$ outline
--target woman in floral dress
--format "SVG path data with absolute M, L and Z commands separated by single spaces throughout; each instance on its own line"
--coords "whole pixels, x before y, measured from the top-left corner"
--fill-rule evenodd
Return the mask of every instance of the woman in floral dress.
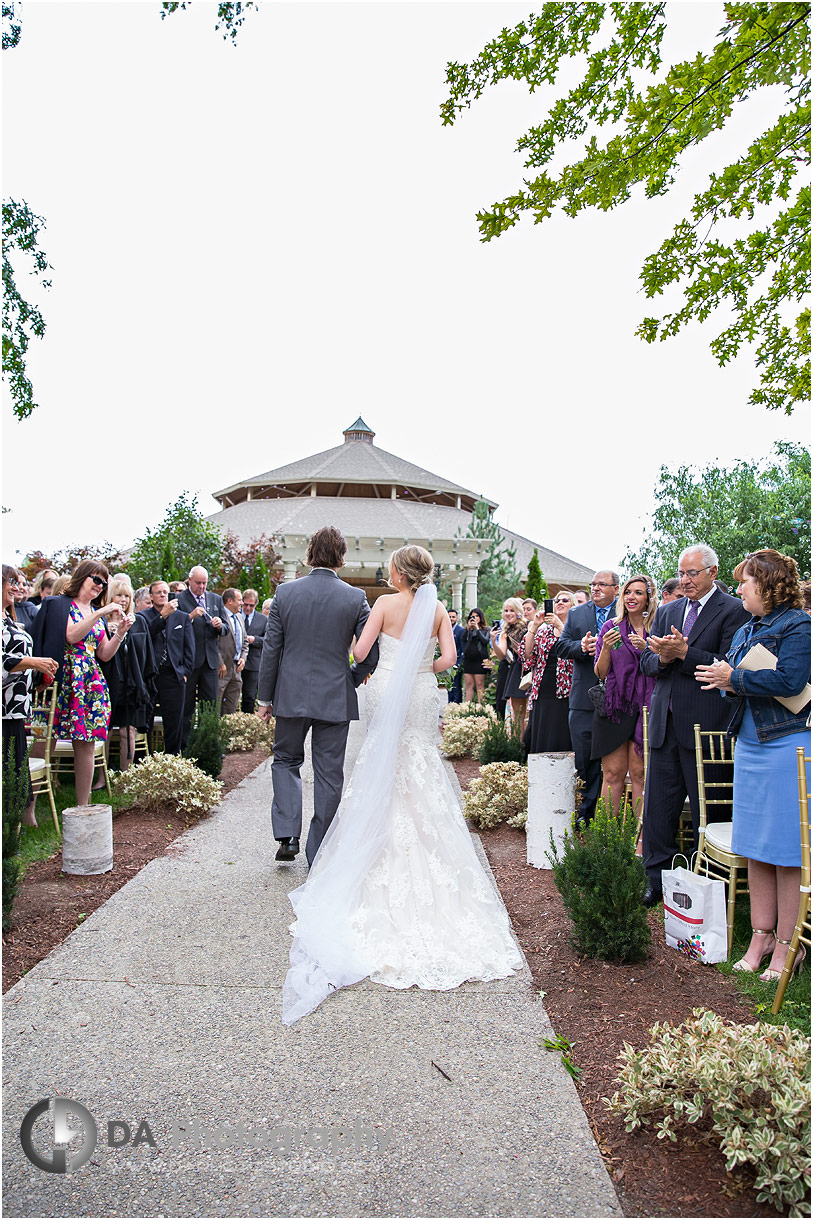
M 124 614 L 117 603 L 104 604 L 108 581 L 108 570 L 96 561 L 84 560 L 74 571 L 63 595 L 69 601 L 61 684 L 57 698 L 54 736 L 73 741 L 77 805 L 89 804 L 94 767 L 95 741 L 106 741 L 111 710 L 108 689 L 96 659 L 107 661 L 114 656 L 133 620 Z M 107 618 L 115 629 L 108 639 L 101 618 Z

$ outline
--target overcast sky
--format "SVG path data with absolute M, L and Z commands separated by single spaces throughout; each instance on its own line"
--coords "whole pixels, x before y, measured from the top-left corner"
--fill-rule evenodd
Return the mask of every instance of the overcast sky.
M 655 347 L 634 338 L 636 324 L 651 308 L 637 282 L 641 264 L 681 215 L 704 176 L 738 155 L 780 102 L 764 97 L 687 159 L 677 191 L 656 201 L 637 198 L 615 212 L 523 224 L 488 245 L 479 241 L 475 213 L 520 186 L 524 170 L 515 140 L 543 115 L 550 94 L 507 82 L 493 88 L 450 129 L 439 123 L 446 61 L 471 59 L 501 28 L 527 16 L 530 5 L 507 3 L 268 3 L 248 14 L 236 47 L 213 31 L 215 6 L 201 0 L 162 22 L 158 1 L 80 3 L 25 1 L 20 47 L 3 55 L 3 195 L 27 201 L 48 222 L 41 241 L 53 267 L 53 289 L 39 296 L 48 323 L 45 339 L 31 342 L 29 368 L 39 406 L 29 421 L 17 422 L 4 389 L 4 559 L 107 539 L 123 548 L 157 522 L 182 489 L 197 492 L 203 512 L 217 511 L 211 491 L 342 442 L 341 431 L 362 414 L 382 448 L 498 501 L 501 524 L 591 567 L 618 563 L 627 545 L 639 543 L 661 464 L 729 462 L 767 455 L 775 438 L 809 439 L 809 408 L 789 418 L 746 405 L 755 377 L 750 352 L 721 371 L 706 346 L 725 323 L 721 317 Z M 709 46 L 723 23 L 720 4 L 674 3 L 666 56 L 683 58 Z

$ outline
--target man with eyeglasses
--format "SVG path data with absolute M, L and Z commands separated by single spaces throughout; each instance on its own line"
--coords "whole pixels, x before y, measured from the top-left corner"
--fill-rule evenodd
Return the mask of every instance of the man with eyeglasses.
M 611 570 L 603 570 L 595 573 L 590 585 L 591 600 L 573 607 L 568 614 L 561 636 L 552 649 L 552 656 L 568 658 L 574 662 L 574 671 L 569 702 L 569 728 L 576 770 L 583 785 L 578 819 L 583 826 L 592 819 L 600 788 L 601 778 L 601 759 L 592 759 L 592 738 L 593 706 L 587 691 L 598 682 L 594 671 L 596 640 L 599 631 L 613 611 L 619 592 L 619 575 Z
M 208 570 L 197 564 L 190 570 L 187 589 L 177 595 L 178 609 L 188 614 L 192 622 L 195 639 L 195 665 L 186 685 L 185 705 L 183 723 L 183 747 L 187 744 L 190 733 L 197 700 L 219 705 L 219 673 L 221 662 L 219 644 L 220 636 L 225 635 L 228 629 L 223 620 L 224 609 L 220 596 L 208 591 Z
M 678 576 L 681 598 L 658 608 L 640 663 L 641 671 L 656 678 L 649 714 L 649 756 L 644 804 L 643 855 L 648 881 L 644 904 L 651 907 L 662 900 L 661 870 L 670 866 L 677 849 L 676 840 L 680 817 L 687 795 L 691 806 L 695 851 L 699 832 L 699 803 L 693 726 L 698 722 L 703 731 L 724 730 L 730 717 L 730 708 L 717 690 L 702 691 L 694 676 L 698 665 L 709 665 L 726 654 L 737 628 L 749 618 L 739 599 L 720 591 L 715 584 L 718 568 L 717 554 L 707 545 L 693 544 L 680 555 Z

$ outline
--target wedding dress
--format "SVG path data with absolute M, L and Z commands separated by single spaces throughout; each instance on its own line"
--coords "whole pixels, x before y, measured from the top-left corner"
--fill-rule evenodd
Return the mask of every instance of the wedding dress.
M 432 669 L 436 638 L 430 638 L 437 598 L 433 585 L 417 592 L 401 640 L 381 633 L 379 663 L 366 688 L 368 732 L 337 814 L 315 859 L 307 883 L 290 895 L 296 914 L 290 967 L 283 990 L 283 1021 L 289 1025 L 316 1008 L 331 991 L 366 977 L 393 988 L 454 989 L 467 980 L 490 980 L 508 977 L 523 964 L 503 906 L 479 860 L 437 748 L 439 703 L 437 681 Z

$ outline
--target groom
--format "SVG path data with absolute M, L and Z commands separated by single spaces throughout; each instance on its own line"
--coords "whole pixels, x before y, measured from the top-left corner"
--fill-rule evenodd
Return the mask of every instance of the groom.
M 344 565 L 346 542 L 339 530 L 328 525 L 316 531 L 309 541 L 306 562 L 312 570 L 308 576 L 280 585 L 270 608 L 259 672 L 257 714 L 263 722 L 271 719 L 271 704 L 276 723 L 272 775 L 274 794 L 272 808 L 273 835 L 280 845 L 275 858 L 282 861 L 293 860 L 299 851 L 302 816 L 302 789 L 300 776 L 306 735 L 311 730 L 311 750 L 314 774 L 314 810 L 306 847 L 307 861 L 311 864 L 338 807 L 342 795 L 344 758 L 350 721 L 359 719 L 356 687 L 376 668 L 379 647 L 376 643 L 363 664 L 350 666 L 349 657 L 353 637 L 359 638 L 370 611 L 364 592 L 340 580 L 337 573 Z

